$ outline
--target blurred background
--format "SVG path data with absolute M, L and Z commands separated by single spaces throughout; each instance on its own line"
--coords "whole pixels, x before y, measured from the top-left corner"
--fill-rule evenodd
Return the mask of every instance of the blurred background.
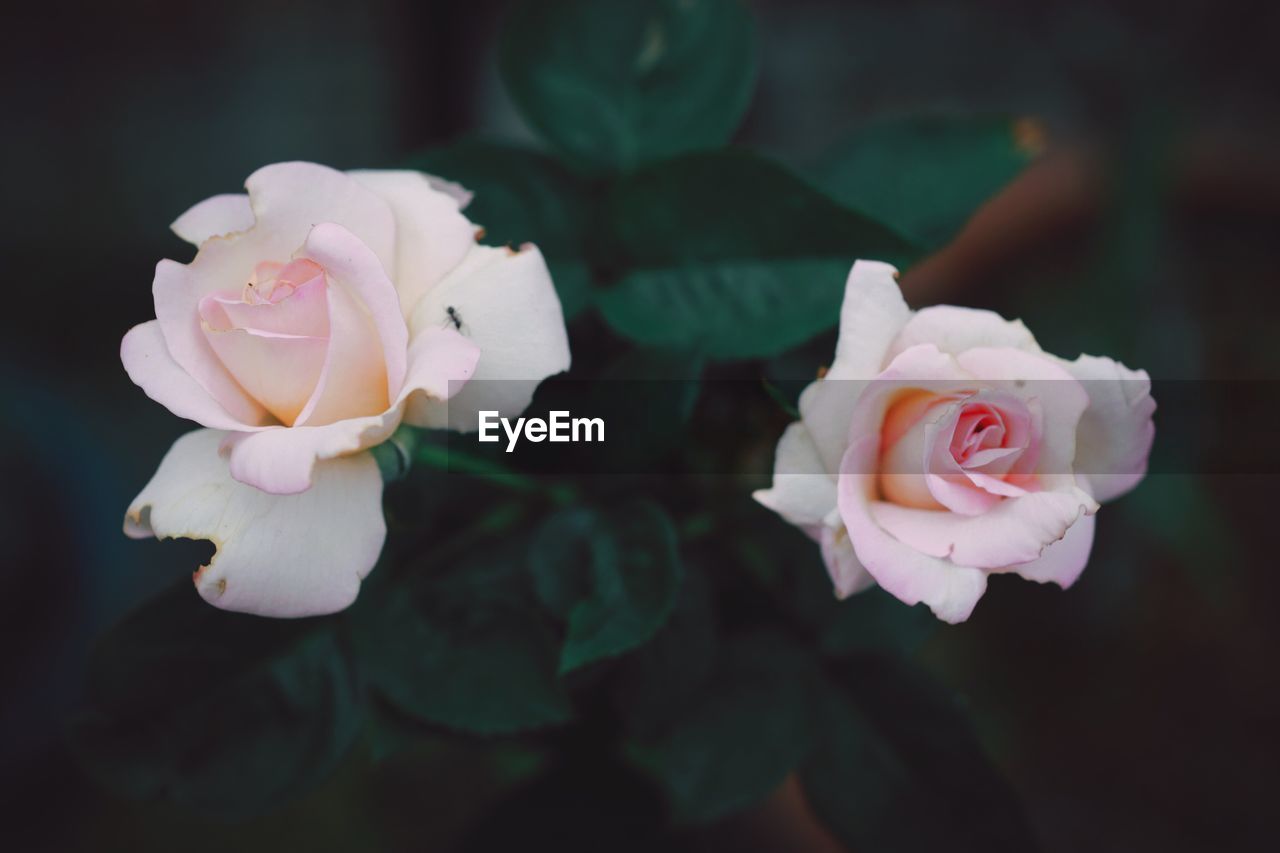
M 229 0 L 215 5 L 126 1 L 77 7 L 38 3 L 18 11 L 2 37 L 4 208 L 0 235 L 9 299 L 0 314 L 0 530 L 3 536 L 0 673 L 0 838 L 8 849 L 375 849 L 481 849 L 496 806 L 540 811 L 538 794 L 476 770 L 471 742 L 440 741 L 385 762 L 357 747 L 326 783 L 280 810 L 231 825 L 174 805 L 132 801 L 89 779 L 66 748 L 65 720 L 82 699 L 87 655 L 94 636 L 208 556 L 204 543 L 129 542 L 119 532 L 123 512 L 175 437 L 189 429 L 130 384 L 116 357 L 123 332 L 152 315 L 150 284 L 156 260 L 191 256 L 167 225 L 196 200 L 236 189 L 261 164 L 305 158 L 341 168 L 398 166 L 420 151 L 471 136 L 540 147 L 500 84 L 494 51 L 507 3 L 376 0 L 353 4 Z M 817 181 L 840 173 L 849 141 L 910 116 L 1006 115 L 1031 162 L 943 248 L 904 273 L 904 291 L 914 307 L 950 301 L 1023 317 L 1047 350 L 1072 358 L 1080 350 L 1110 354 L 1165 380 L 1280 380 L 1280 111 L 1280 7 L 1266 3 L 1177 2 L 1160 7 L 1093 2 L 980 3 L 754 0 L 759 82 L 735 143 L 775 157 Z M 1280 753 L 1273 475 L 1210 474 L 1214 452 L 1247 459 L 1226 437 L 1199 469 L 1168 467 L 1103 515 L 1092 564 L 1068 593 L 1000 578 L 968 624 L 935 632 L 918 654 L 929 670 L 965 699 L 983 741 L 1021 797 L 1046 851 L 1263 850 Z M 833 841 L 806 835 L 799 792 L 786 786 L 758 810 L 673 836 L 692 849 L 820 849 Z M 652 794 L 637 781 L 614 779 L 569 789 L 597 820 L 645 827 Z M 963 164 L 931 163 L 927 144 L 914 154 L 922 172 L 889 182 L 921 206 L 967 178 Z

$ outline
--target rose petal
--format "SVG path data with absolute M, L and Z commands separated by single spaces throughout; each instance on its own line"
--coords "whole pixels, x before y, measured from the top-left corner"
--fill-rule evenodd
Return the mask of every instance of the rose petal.
M 475 370 L 480 354 L 475 344 L 453 330 L 437 329 L 427 331 L 415 338 L 409 353 L 409 369 L 400 395 L 388 410 L 377 415 L 343 420 L 323 426 L 274 427 L 251 433 L 234 434 L 228 437 L 231 475 L 237 480 L 274 494 L 294 494 L 310 489 L 313 469 L 317 461 L 360 451 L 385 441 L 401 422 L 405 408 L 412 401 L 424 397 L 442 400 L 457 392 Z
M 1095 512 L 1098 505 L 1085 491 L 1075 488 L 1067 492 L 1034 492 L 1001 501 L 979 515 L 963 515 L 956 512 L 917 509 L 875 500 L 871 505 L 871 514 L 877 524 L 899 541 L 922 553 L 974 568 L 993 569 L 1038 559 L 1049 545 L 1059 540 L 1080 517 Z
M 1050 582 L 1055 583 L 1065 589 L 1069 587 L 1077 580 L 1087 564 L 1093 542 L 1097 515 L 1085 515 L 1080 518 L 1068 530 L 1062 539 L 1050 545 L 1037 560 L 1007 567 L 997 571 L 1014 573 L 1028 580 L 1043 583 Z
M 1089 396 L 1081 384 L 1052 356 L 1013 349 L 974 348 L 957 355 L 957 363 L 966 371 L 981 378 L 985 386 L 1001 390 L 1038 406 L 1042 433 L 1039 444 L 1034 447 L 1034 469 L 1049 489 L 1053 478 L 1074 484 L 1072 477 L 1078 424 L 1089 403 Z
M 362 170 L 348 173 L 355 179 L 381 196 L 391 207 L 397 223 L 396 259 L 393 277 L 399 296 L 403 315 L 408 317 L 421 296 L 438 283 L 461 262 L 475 244 L 476 226 L 459 212 L 471 196 L 455 184 L 447 185 L 465 194 L 463 202 L 456 193 L 440 190 L 446 183 L 414 171 L 374 171 Z
M 324 268 L 331 286 L 343 289 L 362 304 L 372 319 L 380 343 L 385 370 L 386 399 L 394 399 L 404 381 L 409 336 L 395 288 L 371 249 L 351 231 L 339 225 L 324 223 L 316 226 L 310 231 L 301 255 L 314 261 Z M 330 300 L 331 336 L 336 337 L 334 310 L 339 310 L 339 303 Z M 360 342 L 370 342 L 371 335 L 361 333 Z M 331 370 L 328 377 L 332 381 L 334 375 Z
M 223 194 L 208 198 L 189 209 L 175 220 L 170 227 L 182 239 L 198 247 L 210 238 L 247 230 L 255 224 L 255 218 L 247 194 Z
M 256 260 L 286 260 L 305 241 L 316 226 L 322 223 L 338 225 L 350 232 L 378 258 L 387 277 L 396 270 L 395 250 L 397 239 L 396 219 L 389 205 L 383 198 L 360 182 L 342 172 L 313 163 L 289 162 L 262 167 L 245 181 L 258 225 L 253 230 L 269 233 L 275 245 L 284 249 Z
M 377 331 L 370 317 L 344 288 L 337 286 L 328 289 L 327 294 L 330 331 L 322 362 L 313 390 L 294 423 L 298 426 L 321 426 L 345 419 L 371 415 L 385 411 L 389 406 L 387 370 Z
M 1076 470 L 1089 476 L 1099 502 L 1107 502 L 1131 490 L 1145 476 L 1148 458 L 1154 438 L 1153 415 L 1157 405 L 1150 395 L 1150 379 L 1145 370 L 1132 370 L 1109 358 L 1083 355 L 1074 362 L 1063 362 L 1066 369 L 1081 382 L 1089 396 L 1089 405 L 1079 423 L 1074 464 Z
M 470 203 L 474 197 L 474 193 L 458 183 L 432 174 L 420 173 L 426 178 L 431 188 L 436 191 L 447 195 L 456 202 L 459 210 L 464 210 Z
M 853 440 L 842 461 L 837 487 L 839 513 L 847 528 L 849 537 L 858 560 L 882 587 L 907 604 L 926 603 L 939 619 L 952 623 L 961 622 L 968 618 L 987 586 L 987 574 L 976 568 L 962 566 L 921 552 L 896 539 L 877 524 L 871 514 L 871 503 L 876 490 L 875 462 L 878 451 L 878 436 L 872 434 Z
M 239 328 L 301 336 L 324 337 L 329 334 L 329 312 L 323 271 L 318 269 L 313 279 L 301 283 L 284 298 L 273 297 L 277 301 L 265 300 L 253 304 L 243 301 L 243 291 L 210 295 L 201 300 L 198 310 L 206 323 L 220 330 Z M 287 293 L 290 288 L 280 288 Z
M 461 322 L 460 333 L 478 344 L 481 356 L 472 380 L 446 405 L 440 399 L 412 402 L 406 416 L 409 423 L 419 426 L 470 431 L 477 429 L 480 410 L 497 410 L 502 417 L 515 417 L 527 407 L 540 381 L 570 368 L 570 354 L 562 309 L 543 258 L 536 246 L 524 245 L 519 251 L 475 245 L 462 264 L 419 300 L 410 324 L 415 336 L 429 329 L 454 328 L 453 316 Z
M 1021 408 L 1021 413 L 1011 412 L 1010 418 L 1031 421 L 1025 405 L 1015 398 L 982 389 L 952 404 L 923 425 L 923 442 L 924 464 L 928 473 L 924 479 L 927 489 L 938 505 L 959 514 L 972 516 L 990 511 L 1003 497 L 1024 493 L 1024 489 L 1012 484 L 1005 485 L 1000 479 L 969 470 L 954 459 L 955 434 L 961 429 L 967 413 L 977 406 L 985 408 L 998 401 L 1006 409 Z M 992 459 L 992 463 L 1007 463 L 1002 466 L 1006 471 L 1016 460 L 1015 456 L 1024 450 L 1020 447 L 995 449 L 992 453 L 1009 453 L 1002 458 Z M 1026 433 L 1026 429 L 1018 429 L 1019 433 Z M 1024 441 L 1029 437 L 1021 434 Z
M 797 421 L 788 426 L 778 443 L 775 456 L 773 480 L 771 488 L 754 491 L 753 496 L 759 503 L 775 512 L 794 525 L 820 525 L 836 507 L 835 479 L 825 468 L 812 438 L 803 422 Z
M 891 342 L 912 316 L 897 284 L 897 270 L 891 265 L 877 261 L 857 260 L 849 272 L 841 309 L 839 333 L 835 356 L 827 375 L 835 379 L 868 379 L 876 376 L 888 362 L 887 355 Z
M 899 331 L 887 350 L 886 363 L 907 349 L 922 344 L 932 344 L 942 352 L 959 355 L 967 350 L 979 347 L 1016 349 L 1036 353 L 1041 351 L 1032 334 L 1020 320 L 1010 321 L 991 311 L 945 305 L 925 308 L 915 313 Z
M 218 548 L 211 562 L 194 573 L 198 593 L 217 608 L 274 617 L 299 617 L 342 611 L 355 600 L 362 580 L 375 565 L 387 533 L 381 507 L 382 479 L 376 460 L 368 452 L 316 465 L 314 487 L 302 495 L 274 496 L 233 480 L 218 449 L 225 434 L 212 430 L 196 430 L 177 439 L 154 476 L 128 508 L 124 532 L 133 537 L 208 539 Z
M 824 523 L 815 528 L 823 561 L 832 580 L 837 598 L 843 599 L 874 586 L 875 580 L 860 562 L 854 550 L 845 525 L 837 509 L 833 508 Z
M 195 267 L 196 261 L 212 247 L 222 247 L 224 240 L 207 243 L 190 266 L 163 259 L 157 264 L 153 290 L 157 321 L 164 338 L 165 347 L 175 363 L 206 391 L 214 400 L 238 422 L 248 425 L 260 425 L 269 420 L 266 409 L 249 395 L 230 374 L 203 333 L 198 308 L 201 299 L 218 288 L 211 286 L 203 288 Z
M 890 343 L 911 316 L 896 281 L 896 269 L 885 263 L 859 260 L 853 265 L 847 280 L 840 318 L 840 328 L 835 357 L 825 377 L 807 387 L 799 399 L 802 417 L 814 438 L 828 471 L 836 472 L 847 444 L 847 425 L 854 406 L 865 385 L 862 381 L 875 377 L 888 362 L 887 355 Z
M 124 337 L 121 344 L 121 360 L 131 380 L 151 398 L 176 415 L 215 429 L 234 430 L 245 429 L 253 425 L 240 422 L 215 401 L 209 393 L 175 362 L 167 350 L 159 322 L 152 320 L 134 327 Z
M 240 385 L 286 426 L 293 424 L 317 385 L 329 343 L 326 338 L 286 335 L 243 329 L 215 330 L 206 326 L 205 334 L 215 352 Z

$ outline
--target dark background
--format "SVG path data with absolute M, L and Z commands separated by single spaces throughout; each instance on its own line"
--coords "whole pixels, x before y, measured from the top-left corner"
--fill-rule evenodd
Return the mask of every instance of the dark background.
M 150 284 L 155 261 L 190 254 L 166 226 L 194 201 L 238 188 L 263 163 L 306 158 L 341 168 L 394 166 L 416 151 L 470 134 L 537 145 L 499 86 L 493 55 L 503 2 L 322 4 L 293 2 L 149 3 L 136 1 L 80 7 L 26 6 L 2 36 L 4 216 L 0 237 L 7 297 L 0 309 L 0 543 L 0 733 L 0 837 L 17 836 L 16 849 L 377 849 L 448 849 L 482 822 L 498 787 L 470 772 L 466 746 L 445 746 L 378 764 L 358 748 L 327 784 L 281 811 L 230 827 L 176 807 L 122 800 L 85 777 L 64 746 L 63 721 L 79 699 L 90 640 L 137 602 L 182 576 L 208 552 L 200 543 L 129 542 L 119 532 L 123 512 L 175 437 L 189 429 L 130 384 L 116 357 L 123 332 L 152 315 Z M 757 2 L 760 84 L 737 141 L 804 168 L 860 127 L 887 116 L 940 110 L 997 111 L 1036 117 L 1049 151 L 945 250 L 906 273 L 903 287 L 914 306 L 944 300 L 1023 317 L 1047 349 L 1072 358 L 1081 349 L 1114 355 L 1163 379 L 1280 379 L 1280 162 L 1278 12 L 1273 3 L 1172 3 L 1153 9 L 1084 2 L 1027 4 Z M 967 699 L 985 742 L 1022 796 L 1044 847 L 1050 851 L 1263 849 L 1279 760 L 1274 476 L 1207 476 L 1189 472 L 1152 476 L 1142 489 L 1103 513 L 1093 562 L 1069 593 L 999 578 L 970 623 L 937 632 L 920 654 L 931 670 Z M 777 805 L 692 835 L 692 844 L 770 843 Z

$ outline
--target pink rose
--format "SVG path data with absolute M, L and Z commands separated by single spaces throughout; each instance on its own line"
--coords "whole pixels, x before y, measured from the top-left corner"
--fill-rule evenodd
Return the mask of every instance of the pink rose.
M 779 443 L 772 489 L 757 491 L 755 498 L 817 540 L 838 596 L 844 597 L 877 583 L 906 604 L 926 603 L 939 618 L 955 623 L 966 619 L 986 589 L 988 574 L 1011 572 L 1033 581 L 1072 585 L 1088 561 L 1098 504 L 1130 490 L 1143 478 L 1154 433 L 1149 377 L 1109 359 L 1083 355 L 1072 363 L 1043 352 L 1021 322 L 1007 321 L 992 312 L 945 306 L 909 311 L 888 264 L 859 260 L 848 277 L 834 362 L 825 376 L 807 387 L 800 400 L 801 420 L 789 426 Z
M 457 186 L 410 171 L 341 172 L 306 162 L 264 166 L 246 180 L 247 195 L 217 195 L 191 208 L 172 225 L 176 234 L 199 248 L 189 265 L 164 259 L 157 266 L 153 289 L 157 319 L 138 325 L 125 335 L 120 355 L 131 380 L 173 413 L 208 428 L 179 438 L 125 516 L 127 535 L 210 539 L 218 548 L 213 560 L 194 574 L 199 594 L 218 607 L 273 616 L 302 616 L 337 611 L 352 603 L 385 540 L 379 469 L 368 449 L 386 440 L 400 424 L 474 430 L 480 407 L 514 417 L 527 406 L 539 381 L 570 366 L 563 315 L 545 263 L 535 246 L 515 250 L 477 245 L 476 228 L 460 211 L 470 196 Z

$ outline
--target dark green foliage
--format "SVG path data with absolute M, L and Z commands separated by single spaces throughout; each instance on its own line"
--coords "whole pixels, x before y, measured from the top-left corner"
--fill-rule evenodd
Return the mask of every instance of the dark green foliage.
M 534 537 L 530 550 L 530 563 L 541 600 L 568 624 L 560 656 L 559 669 L 562 674 L 599 660 L 614 657 L 646 642 L 656 633 L 673 609 L 683 573 L 676 545 L 676 534 L 667 514 L 651 503 L 635 503 L 603 513 L 585 509 L 568 509 L 547 520 Z
M 932 115 L 907 117 L 866 126 L 828 154 L 813 172 L 814 182 L 837 199 L 893 227 L 925 247 L 935 249 L 949 241 L 984 202 L 993 196 L 1029 162 L 1039 145 L 1036 126 L 1028 122 L 1021 125 L 1011 116 Z M 1018 139 L 1020 126 L 1025 138 Z
M 690 150 L 715 147 L 727 141 L 745 112 L 754 85 L 755 61 L 751 18 L 737 0 L 545 0 L 523 3 L 510 13 L 500 50 L 500 67 L 506 88 L 528 122 L 553 145 L 571 168 L 595 174 L 626 170 Z
M 617 183 L 611 198 L 614 228 L 628 273 L 597 297 L 608 325 L 624 336 L 644 345 L 695 349 L 717 359 L 739 359 L 775 355 L 836 324 L 848 269 L 859 256 L 903 262 L 914 254 L 914 247 L 891 230 L 833 201 L 781 166 L 753 154 L 729 151 L 688 156 L 650 169 Z
M 779 785 L 809 750 L 815 730 L 815 699 L 820 673 L 805 652 L 781 635 L 767 633 L 730 640 L 709 678 L 680 716 L 656 734 L 632 742 L 630 750 L 633 759 L 659 780 L 670 801 L 673 817 L 680 822 L 708 821 L 734 813 L 757 802 Z
M 572 370 L 540 386 L 526 415 L 565 411 L 606 422 L 604 444 L 535 445 L 519 456 L 463 436 L 401 430 L 396 449 L 379 451 L 388 479 L 389 544 L 355 607 L 338 617 L 288 622 L 222 613 L 201 602 L 186 583 L 156 599 L 106 635 L 93 661 L 87 703 L 72 725 L 72 739 L 90 770 L 128 797 L 166 798 L 205 815 L 239 818 L 272 809 L 327 778 L 361 732 L 379 768 L 444 744 L 480 744 L 511 766 L 488 779 L 493 792 L 523 781 L 472 834 L 473 849 L 531 839 L 569 849 L 678 849 L 671 827 L 719 820 L 755 806 L 797 771 L 820 819 L 853 850 L 1026 850 L 1034 847 L 1016 805 L 950 697 L 903 667 L 938 626 L 930 614 L 874 589 L 838 602 L 814 542 L 749 499 L 800 392 L 830 353 L 849 268 L 860 257 L 907 265 L 949 237 L 1027 161 L 1008 118 L 914 118 L 868 127 L 807 174 L 727 144 L 747 111 L 755 80 L 754 27 L 746 6 L 734 0 L 543 0 L 511 9 L 498 54 L 508 95 L 551 153 L 472 139 L 417 154 L 404 165 L 459 183 L 475 194 L 466 212 L 493 245 L 535 243 L 544 254 L 571 329 Z
M 71 740 L 91 770 L 114 788 L 131 797 L 167 799 L 202 813 L 225 818 L 243 818 L 273 808 L 324 780 L 350 748 L 363 719 L 363 695 L 353 661 L 332 620 L 280 621 L 218 611 L 203 601 L 186 580 L 142 607 L 103 637 L 93 656 L 86 707 L 71 722 Z
M 990 763 L 955 699 L 916 670 L 881 659 L 864 659 L 840 667 L 825 699 L 818 743 L 801 769 L 801 780 L 810 802 L 825 825 L 852 849 L 911 852 L 943 849 L 965 851 L 1034 851 L 1038 847 L 1009 785 Z
M 361 661 L 373 686 L 402 711 L 424 722 L 482 734 L 506 733 L 566 722 L 573 715 L 567 692 L 556 674 L 556 641 L 553 627 L 536 608 L 523 564 L 527 536 L 476 547 L 475 551 L 435 571 L 424 570 L 387 589 L 384 599 L 360 608 L 357 637 Z

